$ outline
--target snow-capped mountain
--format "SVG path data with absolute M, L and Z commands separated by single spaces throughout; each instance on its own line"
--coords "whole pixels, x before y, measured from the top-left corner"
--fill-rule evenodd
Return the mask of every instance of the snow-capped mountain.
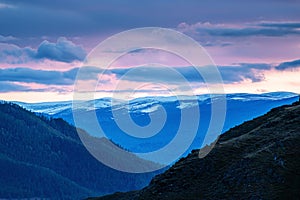
M 32 103 L 16 102 L 12 102 L 21 106 L 22 107 L 26 108 L 26 109 L 37 113 L 41 113 L 46 114 L 51 116 L 63 111 L 71 108 L 72 102 L 73 101 L 64 101 L 60 102 L 54 102 L 36 103 Z
M 100 109 L 111 108 L 116 110 L 119 109 L 129 109 L 130 112 L 142 112 L 147 113 L 155 111 L 160 104 L 165 103 L 174 103 L 178 101 L 178 97 L 172 96 L 156 96 L 158 97 L 152 96 L 154 97 L 147 97 L 137 98 L 129 101 L 112 99 L 113 98 L 104 98 L 93 100 L 87 101 L 81 104 L 82 106 L 73 109 L 78 109 L 87 111 Z M 35 103 L 13 102 L 33 112 L 46 114 L 52 116 L 54 116 L 62 112 L 71 110 L 73 101 L 62 101 L 58 102 L 51 102 Z M 226 101 L 241 101 L 243 102 L 248 101 L 276 101 L 285 100 L 299 96 L 295 93 L 285 92 L 271 92 L 273 93 L 253 94 L 244 93 L 228 94 L 226 96 Z M 194 96 L 179 96 L 180 104 L 175 107 L 181 109 L 194 106 L 199 103 L 207 102 L 213 97 L 217 97 L 222 95 L 214 94 L 210 95 L 205 93 L 204 95 Z
M 118 100 L 107 98 L 92 100 L 78 104 L 72 109 L 72 101 L 44 103 L 27 103 L 15 102 L 19 105 L 34 112 L 38 112 L 56 118 L 61 118 L 74 125 L 73 113 L 77 114 L 81 116 L 82 123 L 75 125 L 85 130 L 94 136 L 100 136 L 97 128 L 98 124 L 92 123 L 89 117 L 91 112 L 96 113 L 99 123 L 106 137 L 130 151 L 141 153 L 155 151 L 165 146 L 176 136 L 180 123 L 182 111 L 190 111 L 199 108 L 200 112 L 200 120 L 198 122 L 193 115 L 188 116 L 191 124 L 198 123 L 198 128 L 195 139 L 187 150 L 182 156 L 186 155 L 190 150 L 201 147 L 211 119 L 211 102 L 220 99 L 221 95 L 216 94 L 212 95 L 187 96 L 173 97 L 151 97 L 139 98 L 128 101 Z M 298 100 L 299 96 L 295 93 L 283 92 L 272 92 L 274 93 L 254 94 L 243 93 L 226 95 L 226 118 L 222 132 L 253 118 L 264 114 L 273 108 L 286 104 L 290 104 Z M 151 116 L 160 111 L 163 107 L 167 115 L 165 123 L 161 130 L 155 135 L 149 138 L 139 138 L 129 135 L 117 123 L 116 117 L 121 120 L 129 115 L 134 123 L 139 126 L 145 127 L 151 123 Z M 189 135 L 191 131 L 189 127 L 185 127 L 184 132 Z M 212 141 L 217 138 L 211 138 Z M 163 162 L 163 159 L 158 161 Z

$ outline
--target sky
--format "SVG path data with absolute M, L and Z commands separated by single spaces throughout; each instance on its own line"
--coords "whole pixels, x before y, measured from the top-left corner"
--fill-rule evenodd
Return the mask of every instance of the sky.
M 152 27 L 168 28 L 185 34 L 195 40 L 203 47 L 217 67 L 223 80 L 223 85 L 225 93 L 235 93 L 239 92 L 258 93 L 277 91 L 287 91 L 300 93 L 300 1 L 294 0 L 258 0 L 248 1 L 226 0 L 222 1 L 214 0 L 165 0 L 161 1 L 135 0 L 55 0 L 51 1 L 41 0 L 0 0 L 0 99 L 12 101 L 38 102 L 71 100 L 78 71 L 83 70 L 89 74 L 81 80 L 87 82 L 97 79 L 99 84 L 94 90 L 96 98 L 122 94 L 124 98 L 133 98 L 142 96 L 171 95 L 173 90 L 184 94 L 188 90 L 176 76 L 171 76 L 166 66 L 173 68 L 186 78 L 194 94 L 208 93 L 206 85 L 190 63 L 174 54 L 158 49 L 141 49 L 133 51 L 114 61 L 105 72 L 98 66 L 90 66 L 86 65 L 85 59 L 97 45 L 115 34 L 135 28 Z M 185 43 L 173 42 L 179 50 L 186 48 Z M 122 87 L 118 87 L 118 81 L 123 78 Z M 128 73 L 135 67 L 135 73 Z

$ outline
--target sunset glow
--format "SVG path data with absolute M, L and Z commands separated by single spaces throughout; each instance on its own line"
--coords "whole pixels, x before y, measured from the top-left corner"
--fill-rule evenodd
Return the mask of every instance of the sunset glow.
M 115 4 L 108 1 L 95 1 L 95 10 L 81 2 L 67 6 L 61 10 L 56 10 L 62 3 L 56 2 L 50 5 L 43 1 L 34 4 L 21 1 L 7 2 L 0 2 L 0 99 L 11 101 L 23 101 L 28 102 L 72 100 L 73 89 L 79 67 L 86 67 L 84 61 L 86 56 L 101 42 L 115 34 L 129 29 L 153 26 L 172 29 L 187 35 L 199 43 L 207 52 L 220 71 L 224 84 L 225 93 L 257 93 L 277 91 L 287 91 L 300 93 L 300 16 L 300 3 L 295 1 L 259 1 L 260 7 L 256 8 L 258 1 L 237 4 L 233 1 L 226 1 L 226 4 L 218 1 L 193 1 L 188 4 L 176 0 L 176 2 L 164 2 L 159 8 L 153 3 L 148 2 L 146 6 L 139 1 L 124 10 L 124 16 L 116 12 Z M 102 66 L 91 66 L 99 69 L 90 68 L 101 83 L 95 90 L 95 98 L 110 97 L 116 92 L 134 97 L 163 95 L 170 95 L 167 90 L 156 88 L 155 81 L 164 80 L 169 80 L 171 89 L 179 88 L 180 84 L 164 73 L 163 67 L 170 67 L 176 69 L 185 74 L 188 80 L 193 74 L 190 63 L 177 55 L 156 49 L 140 49 L 127 54 L 116 60 L 109 66 L 109 70 L 100 76 Z M 145 81 L 131 79 L 126 81 L 127 91 L 116 91 L 115 86 L 119 78 L 129 70 L 137 67 L 149 73 L 149 77 L 142 77 Z M 191 86 L 195 94 L 207 93 L 206 85 L 193 80 Z M 170 42 L 178 49 L 186 48 L 185 44 L 176 41 Z M 163 12 L 165 8 L 173 9 L 175 4 L 182 9 L 175 12 Z M 150 67 L 154 64 L 162 68 L 160 72 Z M 136 82 L 147 87 L 135 88 Z M 22 14 L 12 17 L 21 10 Z M 90 76 L 86 81 L 96 78 Z M 155 12 L 156 8 L 162 12 Z M 156 17 L 153 13 L 160 13 Z M 245 12 L 252 9 L 254 12 Z

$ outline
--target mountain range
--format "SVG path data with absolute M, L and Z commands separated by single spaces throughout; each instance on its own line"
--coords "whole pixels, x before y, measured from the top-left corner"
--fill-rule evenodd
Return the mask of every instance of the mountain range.
M 146 186 L 155 175 L 164 172 L 168 167 L 149 173 L 141 173 L 135 174 L 118 171 L 103 164 L 94 158 L 87 150 L 80 139 L 78 133 L 89 139 L 88 145 L 97 146 L 97 153 L 105 155 L 107 159 L 117 163 L 117 165 L 127 166 L 131 169 L 139 168 L 145 169 L 160 168 L 165 158 L 161 157 L 160 163 L 154 163 L 137 156 L 131 152 L 150 152 L 167 144 L 174 136 L 178 127 L 180 113 L 185 110 L 199 108 L 201 117 L 197 134 L 195 140 L 181 157 L 188 155 L 192 150 L 200 147 L 211 116 L 211 106 L 212 100 L 210 95 L 199 95 L 195 103 L 194 98 L 186 96 L 182 97 L 183 100 L 179 102 L 176 97 L 151 97 L 134 99 L 128 102 L 106 98 L 86 102 L 72 111 L 72 101 L 44 103 L 0 102 L 0 178 L 0 198 L 39 198 L 62 199 L 74 199 L 85 198 L 89 196 L 100 196 L 118 191 L 123 192 L 140 189 Z M 226 94 L 227 106 L 226 119 L 223 132 L 245 121 L 266 113 L 271 109 L 278 106 L 295 102 L 298 98 L 297 94 L 285 92 L 257 94 Z M 129 113 L 135 123 L 142 126 L 149 124 L 149 116 L 157 111 L 159 106 L 163 106 L 168 116 L 165 126 L 157 136 L 144 139 L 136 139 L 125 135 L 115 122 L 112 112 L 116 109 L 123 111 L 120 113 Z M 106 137 L 98 137 L 92 124 L 76 128 L 74 127 L 73 112 L 85 115 L 95 111 L 100 124 L 107 133 Z M 112 143 L 126 150 L 117 153 Z M 132 193 L 119 193 L 122 197 Z M 112 107 L 112 101 L 117 102 Z M 195 151 L 191 154 L 195 156 Z
M 152 152 L 160 149 L 167 145 L 175 136 L 181 122 L 181 114 L 184 112 L 192 112 L 187 118 L 191 119 L 189 122 L 189 126 L 184 129 L 185 133 L 189 135 L 193 134 L 191 129 L 192 125 L 198 126 L 194 139 L 187 150 L 183 151 L 181 156 L 186 156 L 191 150 L 199 148 L 215 140 L 218 135 L 209 136 L 208 142 L 204 143 L 204 139 L 210 124 L 212 113 L 212 101 L 218 101 L 219 94 L 212 95 L 200 95 L 195 97 L 187 96 L 180 96 L 180 102 L 175 96 L 167 97 L 146 97 L 130 100 L 129 102 L 121 100 L 109 98 L 98 99 L 85 102 L 72 108 L 72 101 L 43 103 L 30 103 L 15 102 L 25 108 L 34 112 L 39 113 L 56 118 L 61 118 L 74 125 L 85 130 L 90 134 L 96 137 L 106 137 L 133 153 L 143 153 Z M 292 103 L 297 100 L 298 95 L 294 93 L 284 92 L 272 92 L 274 93 L 255 94 L 239 93 L 226 95 L 226 117 L 222 133 L 233 127 L 253 118 L 264 114 L 274 107 Z M 140 138 L 129 135 L 116 122 L 116 117 L 121 121 L 127 119 L 128 112 L 135 124 L 139 126 L 144 127 L 151 123 L 150 116 L 159 113 L 159 107 L 163 107 L 167 115 L 166 121 L 161 130 L 157 131 L 156 135 L 146 138 Z M 174 156 L 170 154 L 158 157 L 147 157 L 147 159 L 163 164 L 169 164 L 167 161 Z M 94 112 L 105 135 L 99 135 L 98 124 L 90 119 Z M 199 108 L 200 120 L 196 119 L 192 111 Z M 73 117 L 75 115 L 80 116 L 80 123 L 75 125 Z M 140 135 L 147 135 L 147 131 L 141 131 Z M 186 142 L 183 140 L 180 146 L 184 146 Z M 117 112 L 117 116 L 113 114 Z
M 266 114 L 235 127 L 222 134 L 213 149 L 206 157 L 202 158 L 199 156 L 205 149 L 194 150 L 186 157 L 181 159 L 165 172 L 153 178 L 150 184 L 142 190 L 123 193 L 118 193 L 98 198 L 90 198 L 90 200 L 113 200 L 162 199 L 262 199 L 300 199 L 300 156 L 300 99 L 292 105 L 287 105 L 275 108 Z

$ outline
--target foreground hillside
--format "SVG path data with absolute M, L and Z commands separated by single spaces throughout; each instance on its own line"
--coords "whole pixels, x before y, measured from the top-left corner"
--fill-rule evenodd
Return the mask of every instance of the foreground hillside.
M 70 125 L 61 119 L 48 119 L 44 117 L 40 117 L 14 104 L 0 103 L 0 198 L 31 198 L 70 199 L 81 199 L 93 195 L 101 195 L 121 190 L 124 191 L 138 189 L 148 184 L 153 174 L 130 174 L 114 170 L 102 164 L 89 154 L 81 142 L 74 127 Z M 110 156 L 121 164 L 131 164 L 121 158 L 117 158 L 110 148 L 106 139 L 98 139 L 99 151 L 106 152 L 108 157 Z M 142 160 L 130 154 L 130 158 L 141 165 L 153 164 Z
M 262 116 L 231 129 L 222 135 L 213 149 L 206 157 L 199 159 L 199 151 L 195 150 L 185 158 L 181 159 L 177 163 L 164 173 L 155 177 L 148 186 L 142 190 L 126 193 L 118 193 L 100 198 L 104 200 L 119 199 L 214 199 L 300 199 L 300 156 L 300 103 L 298 102 L 290 106 L 283 106 L 272 110 L 268 113 Z

